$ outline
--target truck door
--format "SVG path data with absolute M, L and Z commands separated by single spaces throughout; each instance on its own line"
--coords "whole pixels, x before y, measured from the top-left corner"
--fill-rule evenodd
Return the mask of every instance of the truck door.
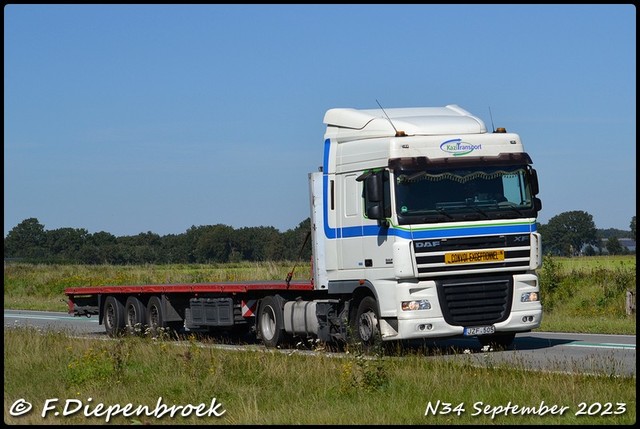
M 354 173 L 349 173 L 342 175 L 337 175 L 338 183 L 337 201 L 338 215 L 338 227 L 342 236 L 338 241 L 338 248 L 339 268 L 345 271 L 342 278 L 346 278 L 358 279 L 363 277 L 364 260 L 363 255 L 363 212 L 362 187 L 361 183 L 356 181 L 358 174 Z

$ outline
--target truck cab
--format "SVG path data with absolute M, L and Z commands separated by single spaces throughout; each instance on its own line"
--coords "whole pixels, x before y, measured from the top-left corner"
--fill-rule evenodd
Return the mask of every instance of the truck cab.
M 540 235 L 536 231 L 536 217 L 541 208 L 537 175 L 518 135 L 501 128 L 489 132 L 482 120 L 456 105 L 441 107 L 370 109 L 335 108 L 326 111 L 323 162 L 320 171 L 310 174 L 314 288 L 350 303 L 349 318 L 359 340 L 368 341 L 379 335 L 383 340 L 477 336 L 482 343 L 509 345 L 516 333 L 529 331 L 540 326 L 542 311 L 536 270 L 542 263 Z

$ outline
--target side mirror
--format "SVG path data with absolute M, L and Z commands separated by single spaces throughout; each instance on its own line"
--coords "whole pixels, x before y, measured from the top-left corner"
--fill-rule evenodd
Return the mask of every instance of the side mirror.
M 367 202 L 372 203 L 377 203 L 383 201 L 383 192 L 382 175 L 379 173 L 375 173 L 368 176 L 365 180 L 366 194 L 366 198 Z
M 536 211 L 536 212 L 540 212 L 542 209 L 542 203 L 539 197 L 534 197 L 532 201 L 533 201 L 533 206 Z
M 380 203 L 373 205 L 367 207 L 366 214 L 369 219 L 372 219 L 381 220 L 385 219 L 383 210 Z
M 365 191 L 365 198 L 366 216 L 370 219 L 382 221 L 386 220 L 385 205 L 384 197 L 385 193 L 384 184 L 384 172 L 382 171 L 371 174 L 364 179 Z

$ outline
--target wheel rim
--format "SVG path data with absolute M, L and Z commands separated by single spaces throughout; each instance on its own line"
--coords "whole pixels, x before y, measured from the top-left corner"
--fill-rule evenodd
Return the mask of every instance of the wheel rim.
M 152 328 L 157 329 L 159 325 L 159 312 L 158 308 L 154 305 L 153 304 L 150 308 L 149 315 L 150 318 L 149 323 L 150 324 Z
M 360 316 L 358 327 L 359 334 L 361 339 L 366 342 L 372 341 L 374 337 L 376 330 L 377 323 L 377 319 L 375 315 L 372 311 L 368 311 Z
M 133 328 L 136 324 L 138 319 L 136 310 L 133 306 L 129 306 L 128 310 L 127 311 L 127 322 L 129 326 L 129 327 Z
M 264 339 L 271 340 L 275 335 L 275 331 L 276 323 L 275 314 L 273 308 L 269 306 L 264 309 L 262 313 L 261 320 L 261 328 Z
M 115 321 L 115 310 L 113 306 L 109 304 L 107 306 L 105 318 L 105 322 L 108 328 L 111 329 L 114 327 Z

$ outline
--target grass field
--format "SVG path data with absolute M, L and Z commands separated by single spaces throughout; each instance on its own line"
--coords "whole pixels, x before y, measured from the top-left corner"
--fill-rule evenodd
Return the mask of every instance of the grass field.
M 604 425 L 633 424 L 636 420 L 636 377 L 612 377 L 607 367 L 599 374 L 586 375 L 530 371 L 525 364 L 478 367 L 466 359 L 453 360 L 416 353 L 398 357 L 323 354 L 310 356 L 292 352 L 222 350 L 191 339 L 180 342 L 131 337 L 100 341 L 67 337 L 64 333 L 4 328 L 4 362 L 5 424 L 105 424 L 141 424 L 231 424 L 264 425 L 330 424 L 503 425 L 539 424 Z M 190 405 L 211 411 L 214 399 L 218 414 L 198 416 Z M 168 414 L 167 407 L 187 407 L 186 417 Z M 21 416 L 12 416 L 7 411 L 25 409 L 28 401 L 33 411 Z M 149 413 L 133 414 L 145 405 Z M 128 416 L 121 413 L 131 403 Z M 110 417 L 108 413 L 118 409 L 122 411 Z M 163 409 L 167 414 L 158 418 Z
M 284 280 L 295 264 L 289 262 L 266 262 L 260 263 L 122 266 L 54 265 L 37 265 L 14 263 L 5 263 L 4 274 L 4 308 L 57 311 L 68 311 L 63 289 L 70 287 L 113 285 L 221 282 L 251 280 Z M 628 317 L 625 310 L 626 290 L 636 292 L 636 255 L 568 258 L 545 258 L 543 266 L 539 271 L 543 309 L 542 331 L 623 334 L 636 334 L 635 314 Z M 294 272 L 294 280 L 307 280 L 311 277 L 309 264 L 298 264 Z
M 636 313 L 628 315 L 626 309 L 626 300 L 627 290 L 636 295 L 636 262 L 635 255 L 625 256 L 607 256 L 568 258 L 545 258 L 542 268 L 538 272 L 540 277 L 541 293 L 544 314 L 540 331 L 570 332 L 636 335 Z
M 613 366 L 589 375 L 531 371 L 527 364 L 476 366 L 464 358 L 453 360 L 418 353 L 395 357 L 380 355 L 362 355 L 356 351 L 339 356 L 329 353 L 312 357 L 292 351 L 243 352 L 210 347 L 212 340 L 196 341 L 195 337 L 174 341 L 144 337 L 126 337 L 101 341 L 72 337 L 65 333 L 4 327 L 4 407 L 6 424 L 225 424 L 294 425 L 298 424 L 525 425 L 630 425 L 636 422 L 636 377 L 613 377 Z M 539 273 L 545 310 L 541 330 L 635 334 L 635 317 L 624 314 L 625 290 L 635 290 L 635 258 L 595 258 L 548 259 Z M 63 291 L 67 287 L 109 284 L 186 283 L 263 279 L 284 279 L 292 266 L 287 263 L 179 266 L 55 266 L 5 263 L 5 308 L 66 311 Z M 297 267 L 295 279 L 308 278 L 309 266 Z

